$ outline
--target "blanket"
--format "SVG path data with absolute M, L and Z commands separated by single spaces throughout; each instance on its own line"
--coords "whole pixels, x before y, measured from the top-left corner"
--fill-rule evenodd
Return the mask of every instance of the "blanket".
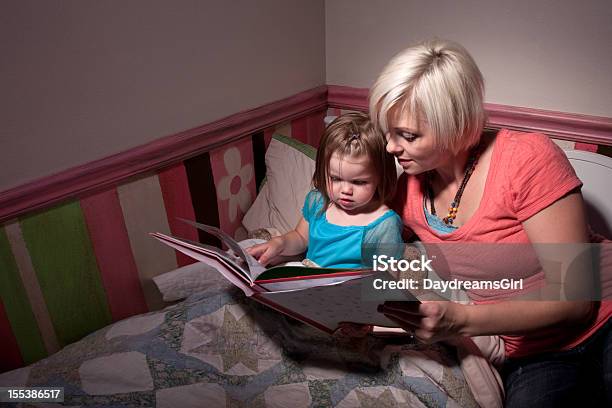
M 443 344 L 429 345 L 395 342 L 369 336 L 357 344 L 343 342 L 259 304 L 224 282 L 219 283 L 161 311 L 135 316 L 101 329 L 49 357 L 29 366 L 0 375 L 0 386 L 48 386 L 63 387 L 65 392 L 64 406 L 127 407 L 390 407 L 398 406 L 421 407 L 478 407 L 462 369 L 454 348 Z

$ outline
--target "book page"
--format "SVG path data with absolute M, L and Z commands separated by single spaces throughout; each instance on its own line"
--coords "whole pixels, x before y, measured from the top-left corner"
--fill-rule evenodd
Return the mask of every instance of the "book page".
M 169 241 L 181 246 L 202 254 L 211 256 L 217 259 L 221 259 L 228 264 L 230 268 L 242 276 L 251 284 L 253 283 L 251 280 L 249 272 L 247 271 L 245 262 L 241 259 L 226 252 L 216 247 L 185 239 L 167 235 L 160 233 L 150 233 L 150 235 L 165 243 Z
M 330 332 L 336 330 L 339 324 L 343 322 L 349 322 L 388 327 L 398 327 L 396 323 L 377 311 L 378 305 L 384 303 L 384 299 L 378 300 L 364 300 L 364 292 L 371 289 L 374 276 L 368 276 L 363 278 L 349 280 L 336 284 L 312 287 L 304 289 L 278 292 L 264 292 L 258 293 L 255 299 L 262 298 L 285 309 L 285 313 L 301 321 L 311 320 L 322 326 L 326 327 Z M 407 291 L 403 291 L 404 301 L 419 301 Z M 398 291 L 394 295 L 393 300 L 397 300 Z
M 259 286 L 271 292 L 289 291 L 303 289 L 316 286 L 321 286 L 335 284 L 354 279 L 359 279 L 363 277 L 363 275 L 353 275 L 333 276 L 329 277 L 324 275 L 312 278 L 302 279 L 282 280 L 282 279 L 259 282 L 257 282 Z
M 243 249 L 232 237 L 218 228 L 182 218 L 177 218 L 180 220 L 212 235 L 220 239 L 224 243 L 237 255 L 246 263 L 251 282 L 252 282 L 262 273 L 267 270 L 257 260 L 245 251 Z
M 151 235 L 165 244 L 189 256 L 194 259 L 201 261 L 212 266 L 220 272 L 225 278 L 244 292 L 246 296 L 251 296 L 255 293 L 245 275 L 241 280 L 241 274 L 237 272 L 233 265 L 230 264 L 216 253 L 206 254 L 199 252 L 195 249 L 191 248 L 179 239 L 159 233 L 152 233 Z

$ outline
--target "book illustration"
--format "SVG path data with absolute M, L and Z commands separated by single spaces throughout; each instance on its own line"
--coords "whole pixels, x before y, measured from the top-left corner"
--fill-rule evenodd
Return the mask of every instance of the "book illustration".
M 263 266 L 240 246 L 232 237 L 218 228 L 182 218 L 177 218 L 184 222 L 208 233 L 218 238 L 224 243 L 237 255 L 246 263 L 249 274 L 253 280 L 260 274 L 264 272 L 267 269 Z

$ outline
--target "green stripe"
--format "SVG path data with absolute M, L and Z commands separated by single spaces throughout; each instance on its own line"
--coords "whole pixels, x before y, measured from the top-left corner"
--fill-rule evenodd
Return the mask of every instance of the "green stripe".
M 9 241 L 4 228 L 0 228 L 0 297 L 4 305 L 14 335 L 17 341 L 23 359 L 26 364 L 29 364 L 39 360 L 47 355 L 36 320 L 30 305 Z
M 288 137 L 278 134 L 273 134 L 273 138 L 292 147 L 306 155 L 308 157 L 314 160 L 316 159 L 316 155 L 317 149 L 310 145 L 301 142 L 293 138 Z
M 111 316 L 91 243 L 80 206 L 78 202 L 72 202 L 32 216 L 21 219 L 21 229 L 50 315 L 61 347 L 71 343 L 111 322 Z

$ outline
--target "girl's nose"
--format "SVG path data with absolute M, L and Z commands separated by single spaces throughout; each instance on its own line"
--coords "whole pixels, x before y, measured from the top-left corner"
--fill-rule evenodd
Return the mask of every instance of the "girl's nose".
M 344 194 L 351 194 L 352 192 L 352 187 L 351 183 L 347 182 L 343 182 L 341 188 L 341 192 Z

